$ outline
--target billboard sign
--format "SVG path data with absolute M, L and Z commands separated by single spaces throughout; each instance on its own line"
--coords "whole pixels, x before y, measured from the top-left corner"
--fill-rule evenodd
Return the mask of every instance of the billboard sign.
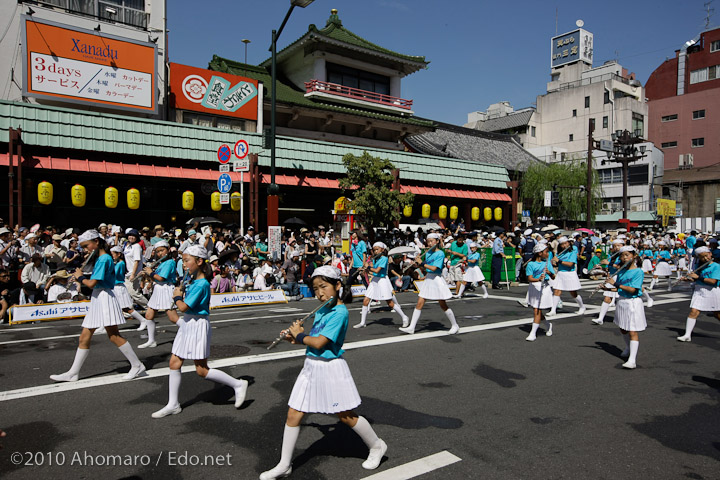
M 170 63 L 170 86 L 171 94 L 170 101 L 173 108 L 217 115 L 222 115 L 251 120 L 257 120 L 258 112 L 258 81 L 249 78 L 183 65 Z
M 593 50 L 593 34 L 583 29 L 579 29 L 551 38 L 551 67 L 554 68 L 563 65 L 580 61 L 584 61 L 592 66 Z
M 23 95 L 33 97 L 73 103 L 94 104 L 111 108 L 157 114 L 156 76 L 157 62 L 157 47 L 154 43 L 135 41 L 90 30 L 76 28 L 23 15 L 22 20 L 23 56 Z

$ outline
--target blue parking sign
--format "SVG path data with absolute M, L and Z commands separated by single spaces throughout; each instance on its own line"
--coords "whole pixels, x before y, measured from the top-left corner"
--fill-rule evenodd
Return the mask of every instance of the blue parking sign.
M 232 185 L 232 180 L 229 174 L 224 173 L 219 176 L 217 183 L 219 193 L 229 193 L 231 189 Z

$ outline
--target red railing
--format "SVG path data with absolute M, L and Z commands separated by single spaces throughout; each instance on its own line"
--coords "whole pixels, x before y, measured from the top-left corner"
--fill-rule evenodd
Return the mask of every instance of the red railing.
M 317 92 L 340 96 L 348 98 L 371 102 L 394 107 L 410 110 L 412 106 L 413 100 L 404 99 L 374 92 L 362 90 L 337 84 L 316 80 L 312 80 L 305 83 L 307 93 Z

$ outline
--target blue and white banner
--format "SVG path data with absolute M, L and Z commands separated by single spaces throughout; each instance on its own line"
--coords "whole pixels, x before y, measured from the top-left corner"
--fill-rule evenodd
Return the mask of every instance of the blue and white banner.
M 352 296 L 353 298 L 364 297 L 366 292 L 366 288 L 365 286 L 361 284 L 362 285 L 352 285 L 351 288 L 352 292 Z
M 84 317 L 89 309 L 90 301 L 41 304 L 18 305 L 10 309 L 10 325 L 14 324 L 41 321 L 56 320 Z
M 270 290 L 268 291 L 255 291 L 215 294 L 211 294 L 210 309 L 230 307 L 279 303 L 288 303 L 283 290 Z

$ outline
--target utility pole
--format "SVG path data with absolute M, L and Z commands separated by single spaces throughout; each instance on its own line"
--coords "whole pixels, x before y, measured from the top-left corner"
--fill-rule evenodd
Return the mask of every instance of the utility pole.
M 593 166 L 592 155 L 594 144 L 593 134 L 594 132 L 594 122 L 589 120 L 588 138 L 587 167 L 587 174 L 586 193 L 587 197 L 586 214 L 586 228 L 590 229 L 592 224 L 592 219 L 591 215 L 592 207 L 592 168 Z

